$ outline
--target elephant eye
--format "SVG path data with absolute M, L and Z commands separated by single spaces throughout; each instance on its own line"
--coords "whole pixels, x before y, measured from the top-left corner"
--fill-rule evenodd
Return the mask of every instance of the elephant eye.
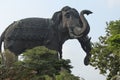
M 67 13 L 65 14 L 66 18 L 70 18 L 70 13 Z

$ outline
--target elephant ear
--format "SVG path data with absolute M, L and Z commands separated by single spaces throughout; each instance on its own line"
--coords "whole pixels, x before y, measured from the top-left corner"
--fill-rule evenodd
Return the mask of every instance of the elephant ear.
M 62 22 L 62 12 L 60 11 L 57 12 L 56 11 L 52 17 L 53 22 L 57 25 L 60 24 L 61 20 Z

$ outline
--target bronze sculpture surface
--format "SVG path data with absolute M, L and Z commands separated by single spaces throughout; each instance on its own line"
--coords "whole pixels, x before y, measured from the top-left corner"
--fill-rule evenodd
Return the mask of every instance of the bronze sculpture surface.
M 90 52 L 91 48 L 90 39 L 88 36 L 90 29 L 89 25 L 85 17 L 84 18 L 84 14 L 90 15 L 89 14 L 93 13 L 92 12 L 88 10 L 85 10 L 81 11 L 80 16 L 77 10 L 73 8 L 66 6 L 59 11 L 54 13 L 54 14 L 51 19 L 39 18 L 28 18 L 20 20 L 14 22 L 6 28 L 6 29 L 2 34 L 0 38 L 0 52 L 1 50 L 1 45 L 3 41 L 4 43 L 4 48 L 7 49 L 8 49 L 16 55 L 18 55 L 17 56 L 23 52 L 27 49 L 30 49 L 37 46 L 46 46 L 47 48 L 55 50 L 59 52 L 60 56 L 61 59 L 62 57 L 62 46 L 65 41 L 69 39 L 77 39 L 80 43 L 83 49 L 86 53 L 86 56 L 84 62 L 85 65 L 88 65 L 90 56 Z

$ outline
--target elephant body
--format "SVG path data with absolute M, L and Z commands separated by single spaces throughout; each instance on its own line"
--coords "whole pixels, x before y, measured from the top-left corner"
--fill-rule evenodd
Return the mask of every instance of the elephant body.
M 52 25 L 52 21 L 50 19 L 36 18 L 25 18 L 27 19 L 23 19 L 19 21 L 17 21 L 10 25 L 6 31 L 5 37 L 6 39 L 4 42 L 5 49 L 10 49 L 13 53 L 14 51 L 15 55 L 18 55 L 25 51 L 26 49 L 30 49 L 37 46 L 45 46 L 49 48 L 50 49 L 57 50 L 58 52 L 59 48 L 58 35 L 56 35 L 57 33 Z
M 65 6 L 67 7 L 63 7 L 61 11 L 55 12 L 52 18 L 51 19 L 43 18 L 28 18 L 19 20 L 14 22 L 10 25 L 7 28 L 2 34 L 0 40 L 0 47 L 3 41 L 4 43 L 4 48 L 7 49 L 8 49 L 16 55 L 18 55 L 17 56 L 23 52 L 27 49 L 29 49 L 33 48 L 37 46 L 45 46 L 50 49 L 58 51 L 60 55 L 60 58 L 62 58 L 62 46 L 65 41 L 69 39 L 78 39 L 83 49 L 86 53 L 87 54 L 85 60 L 85 65 L 88 65 L 90 54 L 91 47 L 90 43 L 90 39 L 87 35 L 89 32 L 89 26 L 87 21 L 84 16 L 84 14 L 91 14 L 92 12 L 88 10 L 85 10 L 81 12 L 81 14 L 80 16 L 76 9 Z M 1 52 L 1 47 L 0 50 Z

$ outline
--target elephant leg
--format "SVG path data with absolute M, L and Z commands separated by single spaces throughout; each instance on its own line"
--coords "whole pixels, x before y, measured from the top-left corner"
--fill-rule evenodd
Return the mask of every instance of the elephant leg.
M 62 49 L 61 51 L 60 49 L 59 54 L 60 59 L 62 59 Z
M 4 48 L 7 49 L 12 52 L 17 56 L 23 52 L 25 50 L 24 46 L 25 42 L 24 44 L 23 41 L 19 41 L 15 40 L 17 41 L 11 40 L 6 40 L 4 43 Z
M 62 44 L 59 44 L 59 49 L 58 47 L 59 54 L 59 58 L 62 59 Z

